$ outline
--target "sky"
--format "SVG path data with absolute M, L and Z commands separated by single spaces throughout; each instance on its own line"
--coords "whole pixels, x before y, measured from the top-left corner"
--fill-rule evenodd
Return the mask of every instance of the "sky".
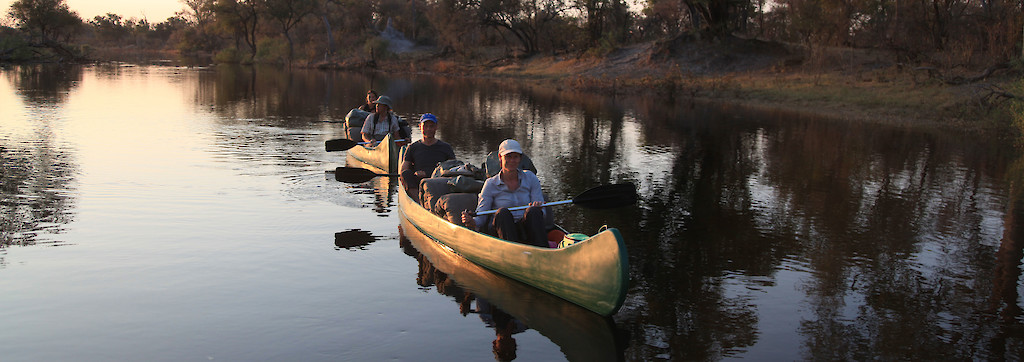
M 180 0 L 65 0 L 70 10 L 78 13 L 81 18 L 86 21 L 93 19 L 95 16 L 110 13 L 118 14 L 123 18 L 135 18 L 140 19 L 145 18 L 151 23 L 160 23 L 186 7 Z M 16 0 L 0 0 L 0 5 L 2 9 L 1 17 L 6 18 L 10 5 Z

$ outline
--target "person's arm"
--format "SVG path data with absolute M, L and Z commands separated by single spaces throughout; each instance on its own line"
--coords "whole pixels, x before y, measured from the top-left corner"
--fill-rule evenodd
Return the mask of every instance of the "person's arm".
M 390 128 L 390 132 L 393 140 L 403 139 L 401 134 L 400 117 L 392 113 Z
M 539 179 L 536 175 L 531 172 L 527 171 L 523 171 L 524 174 L 527 174 L 531 184 L 530 189 L 530 206 L 540 206 L 545 202 L 543 193 Z M 547 208 L 543 208 L 545 215 L 547 214 Z
M 489 210 L 493 204 L 493 193 L 489 191 L 493 188 L 490 178 L 484 183 L 483 187 L 478 196 L 478 203 L 475 212 L 479 212 Z M 462 219 L 467 228 L 479 231 L 486 222 L 488 215 L 479 215 L 474 217 L 465 211 L 462 216 Z
M 416 147 L 416 143 L 413 143 L 408 146 L 403 154 L 399 169 L 400 174 L 404 173 L 408 170 L 412 169 L 415 165 L 415 160 L 414 151 Z
M 375 141 L 372 134 L 373 130 L 373 125 L 374 119 L 370 118 L 374 116 L 373 114 L 369 114 L 365 119 L 361 129 L 361 136 L 364 142 L 371 142 Z

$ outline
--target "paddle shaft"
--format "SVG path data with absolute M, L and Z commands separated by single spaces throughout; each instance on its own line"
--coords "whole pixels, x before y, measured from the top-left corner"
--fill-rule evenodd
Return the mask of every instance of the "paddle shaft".
M 598 186 L 585 191 L 571 200 L 555 201 L 542 204 L 541 207 L 573 203 L 586 208 L 603 209 L 618 207 L 634 204 L 638 197 L 636 193 L 635 186 L 631 183 L 624 183 L 622 184 L 615 184 Z M 487 210 L 474 214 L 478 215 L 496 214 L 497 210 Z M 508 208 L 509 211 L 528 209 L 529 205 Z
M 572 203 L 574 200 L 561 200 L 563 201 L 558 201 L 543 203 L 545 204 L 539 205 L 542 207 L 559 205 Z M 478 216 L 481 215 L 495 214 L 494 213 L 498 212 L 498 208 L 494 210 L 487 210 L 474 214 Z M 510 211 L 524 210 L 530 207 L 530 205 L 525 205 L 523 206 L 519 206 L 507 208 Z

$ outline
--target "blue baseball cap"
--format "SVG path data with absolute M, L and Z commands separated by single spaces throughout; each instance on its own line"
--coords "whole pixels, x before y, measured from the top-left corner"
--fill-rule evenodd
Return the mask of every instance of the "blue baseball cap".
M 436 116 L 430 113 L 426 113 L 421 116 L 420 121 L 433 121 L 435 124 L 439 122 Z

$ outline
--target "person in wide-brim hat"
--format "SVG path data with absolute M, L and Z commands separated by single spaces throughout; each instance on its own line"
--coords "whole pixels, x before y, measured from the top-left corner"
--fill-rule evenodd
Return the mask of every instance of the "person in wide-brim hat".
M 374 142 L 382 140 L 390 133 L 393 139 L 400 139 L 400 119 L 393 111 L 393 103 L 389 96 L 380 96 L 373 102 L 376 106 L 375 111 L 366 117 L 360 132 L 364 142 Z

